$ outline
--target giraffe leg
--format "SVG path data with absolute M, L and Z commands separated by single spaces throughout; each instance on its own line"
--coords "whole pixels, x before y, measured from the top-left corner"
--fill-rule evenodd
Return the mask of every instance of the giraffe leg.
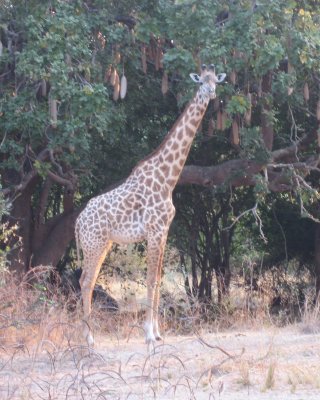
M 84 329 L 83 334 L 86 339 L 90 348 L 94 345 L 94 340 L 91 332 L 89 323 L 92 306 L 92 297 L 93 291 L 102 263 L 104 260 L 108 251 L 109 251 L 113 242 L 109 242 L 103 247 L 99 247 L 95 249 L 90 249 L 90 252 L 84 251 L 84 257 L 83 264 L 84 266 L 80 281 L 81 290 L 83 306 L 84 322 Z
M 157 285 L 156 285 L 154 297 L 153 314 L 153 329 L 156 341 L 157 340 L 162 340 L 161 334 L 160 333 L 158 320 L 159 316 L 160 291 L 160 289 L 162 274 L 163 258 L 166 241 L 166 236 L 164 237 L 162 241 L 162 249 L 159 260 L 158 264 L 156 281 Z
M 161 272 L 163 254 L 165 242 L 160 239 L 153 238 L 148 240 L 148 255 L 147 278 L 147 311 L 145 324 L 145 328 L 146 342 L 150 343 L 161 339 L 158 328 L 158 321 L 159 289 L 159 277 L 159 269 Z

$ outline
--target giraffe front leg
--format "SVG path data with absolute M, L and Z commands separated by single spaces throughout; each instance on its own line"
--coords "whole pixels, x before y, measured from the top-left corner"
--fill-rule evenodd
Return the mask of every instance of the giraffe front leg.
M 163 340 L 161 335 L 160 332 L 158 318 L 159 303 L 160 295 L 160 280 L 159 282 L 156 289 L 155 298 L 154 310 L 153 323 L 153 330 L 155 338 L 157 341 Z
M 156 340 L 161 340 L 161 336 L 159 332 L 158 319 L 158 312 L 160 292 L 160 285 L 163 255 L 165 243 L 164 239 L 154 237 L 148 240 L 148 255 L 147 278 L 147 312 L 145 324 L 146 343 L 154 342 Z
M 162 276 L 163 257 L 166 240 L 166 239 L 167 238 L 163 239 L 163 245 L 158 264 L 156 281 L 156 285 L 154 297 L 153 318 L 153 330 L 155 338 L 158 341 L 162 340 L 162 339 L 159 328 L 159 321 L 158 323 L 159 315 L 160 293 L 161 280 Z
M 155 291 L 156 279 L 156 275 L 154 269 L 150 265 L 148 260 L 147 275 L 147 304 L 146 319 L 144 325 L 145 337 L 146 343 L 150 344 L 156 340 L 153 330 L 154 302 Z

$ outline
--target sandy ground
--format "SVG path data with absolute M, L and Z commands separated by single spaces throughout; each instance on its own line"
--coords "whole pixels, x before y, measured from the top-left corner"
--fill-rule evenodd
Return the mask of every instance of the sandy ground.
M 191 336 L 166 336 L 163 342 L 149 349 L 145 344 L 142 337 L 131 337 L 120 340 L 109 335 L 96 337 L 96 347 L 90 353 L 85 346 L 68 346 L 58 349 L 52 342 L 46 341 L 34 348 L 20 347 L 2 348 L 0 356 L 0 399 L 146 399 L 190 399 L 194 400 L 215 399 L 235 400 L 250 399 L 261 400 L 284 399 L 311 400 L 320 399 L 320 335 L 302 334 L 297 326 L 283 329 L 276 328 L 258 331 L 236 331 L 212 334 L 207 333 Z

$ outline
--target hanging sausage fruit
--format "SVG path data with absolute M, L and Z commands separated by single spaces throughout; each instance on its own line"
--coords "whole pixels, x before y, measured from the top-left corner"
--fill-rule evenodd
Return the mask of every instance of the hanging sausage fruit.
M 115 64 L 119 64 L 121 61 L 121 55 L 119 51 L 116 51 L 115 53 L 114 60 Z
M 237 84 L 236 83 L 237 76 L 235 71 L 233 69 L 230 74 L 230 80 L 233 85 Z
M 217 130 L 225 130 L 226 126 L 226 112 L 222 110 L 218 110 L 217 115 Z
M 115 79 L 113 95 L 113 100 L 116 101 L 119 99 L 120 91 L 120 81 L 118 73 L 116 71 Z
M 244 119 L 247 126 L 249 126 L 251 124 L 252 108 L 252 97 L 251 93 L 248 93 L 247 95 L 247 99 L 248 101 L 249 107 L 246 111 L 244 115 Z
M 110 83 L 113 87 L 114 86 L 117 80 L 118 78 L 119 80 L 119 78 L 116 68 L 113 68 L 111 74 L 110 79 Z
M 41 82 L 41 93 L 42 97 L 46 97 L 47 93 L 47 83 L 45 79 L 42 79 Z
M 161 87 L 162 94 L 165 95 L 168 91 L 168 76 L 167 72 L 164 71 L 163 73 Z
M 208 124 L 208 128 L 207 132 L 208 136 L 213 136 L 214 133 L 214 129 L 215 125 L 213 117 L 210 117 Z
M 51 125 L 54 128 L 58 127 L 57 126 L 57 100 L 50 97 L 49 100 L 49 111 L 51 123 Z
M 145 75 L 147 72 L 147 62 L 146 51 L 146 47 L 144 44 L 141 49 L 141 57 L 142 69 Z
M 217 115 L 217 130 L 222 130 L 222 111 L 220 110 L 218 110 Z
M 320 120 L 320 100 L 317 101 L 316 110 L 316 117 L 319 122 Z
M 288 61 L 287 70 L 288 74 L 292 74 L 294 72 L 294 68 L 290 62 L 291 61 Z M 287 91 L 289 97 L 293 92 L 293 88 L 292 86 L 288 86 Z
M 309 91 L 309 87 L 307 81 L 304 85 L 303 92 L 304 98 L 306 102 L 309 101 L 310 96 Z
M 120 83 L 120 98 L 123 99 L 125 98 L 127 91 L 127 79 L 123 72 Z

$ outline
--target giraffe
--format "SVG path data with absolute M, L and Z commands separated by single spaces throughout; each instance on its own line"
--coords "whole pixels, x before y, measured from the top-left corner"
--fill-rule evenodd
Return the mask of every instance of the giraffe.
M 189 74 L 193 81 L 200 85 L 194 97 L 177 120 L 158 148 L 137 164 L 127 179 L 119 186 L 111 191 L 91 199 L 78 217 L 75 226 L 75 232 L 78 260 L 81 247 L 83 255 L 83 270 L 80 281 L 83 305 L 84 320 L 88 321 L 91 311 L 92 292 L 103 261 L 110 250 L 113 242 L 120 244 L 126 244 L 147 240 L 147 308 L 144 326 L 146 342 L 150 343 L 162 339 L 159 331 L 158 314 L 161 275 L 163 256 L 169 228 L 175 214 L 175 208 L 172 202 L 172 194 L 187 158 L 193 140 L 210 100 L 215 98 L 216 84 L 222 82 L 227 74 L 216 74 L 214 64 L 208 68 L 203 64 L 200 76 L 194 73 Z M 84 334 L 90 346 L 94 344 L 93 338 L 87 322 Z

